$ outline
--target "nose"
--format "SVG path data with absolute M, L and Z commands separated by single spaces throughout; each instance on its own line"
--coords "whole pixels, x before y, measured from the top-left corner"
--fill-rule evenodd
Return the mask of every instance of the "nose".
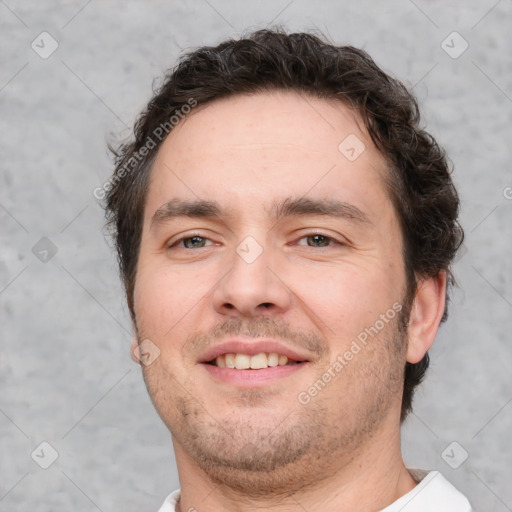
M 233 264 L 231 269 L 217 285 L 213 292 L 213 303 L 215 311 L 223 315 L 251 317 L 262 316 L 271 312 L 276 313 L 282 313 L 289 308 L 291 301 L 291 292 L 275 270 L 269 267 L 269 250 L 265 249 L 254 261 L 244 257 L 243 252 L 236 252 L 233 257 Z

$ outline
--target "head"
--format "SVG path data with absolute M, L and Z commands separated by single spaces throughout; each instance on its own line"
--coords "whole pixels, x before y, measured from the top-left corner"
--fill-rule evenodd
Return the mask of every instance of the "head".
M 392 418 L 403 420 L 411 409 L 413 393 L 428 367 L 428 351 L 440 321 L 446 320 L 451 263 L 463 236 L 457 221 L 459 203 L 444 153 L 430 135 L 421 128 L 417 103 L 405 86 L 382 71 L 365 52 L 349 46 L 336 47 L 312 35 L 261 30 L 244 39 L 227 41 L 216 47 L 203 47 L 185 56 L 167 76 L 135 124 L 134 139 L 116 150 L 116 169 L 108 187 L 106 202 L 108 219 L 114 232 L 128 304 L 139 342 L 149 338 L 160 350 L 160 357 L 144 369 L 146 383 L 158 411 L 184 449 L 218 471 L 269 470 L 301 463 L 306 471 L 312 451 L 343 449 L 345 455 Z M 262 338 L 279 339 L 305 359 L 304 369 L 270 386 L 232 389 L 211 376 L 204 363 L 210 348 L 232 336 L 248 340 Z M 329 385 L 306 403 L 295 403 L 283 418 L 279 396 L 293 397 L 329 372 Z M 338 372 L 333 366 L 337 356 L 350 350 L 353 354 Z M 221 457 L 213 453 L 231 439 L 234 451 Z M 250 447 L 267 453 L 266 467 Z M 340 433 L 325 436 L 322 428 L 334 429 L 341 422 Z M 195 440 L 202 435 L 208 440 L 209 449 Z M 365 408 L 355 403 L 370 396 Z M 336 405 L 348 413 L 341 419 Z M 254 420 L 255 408 L 264 423 Z

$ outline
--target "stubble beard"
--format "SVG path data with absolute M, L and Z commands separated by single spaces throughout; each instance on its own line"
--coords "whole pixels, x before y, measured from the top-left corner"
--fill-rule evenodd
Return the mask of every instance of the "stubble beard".
M 350 362 L 336 379 L 345 379 L 344 394 L 353 394 L 340 399 L 340 409 L 335 410 L 321 393 L 305 406 L 296 401 L 287 406 L 280 418 L 268 425 L 255 422 L 245 413 L 243 419 L 233 418 L 218 420 L 208 412 L 207 406 L 187 391 L 187 385 L 178 382 L 169 369 L 158 366 L 144 369 L 145 382 L 156 409 L 172 434 L 173 438 L 214 484 L 225 486 L 247 497 L 259 498 L 270 495 L 285 496 L 315 484 L 330 474 L 349 464 L 363 444 L 374 435 L 402 392 L 406 339 L 406 333 L 401 326 L 407 323 L 398 315 L 395 323 L 387 325 L 387 331 L 380 340 L 383 346 L 378 350 L 369 346 L 364 349 L 369 357 L 364 364 L 357 364 L 357 359 Z M 243 398 L 246 407 L 256 407 L 264 403 L 265 398 L 260 390 L 245 390 Z M 173 398 L 168 394 L 173 389 Z M 325 368 L 319 371 L 320 376 Z

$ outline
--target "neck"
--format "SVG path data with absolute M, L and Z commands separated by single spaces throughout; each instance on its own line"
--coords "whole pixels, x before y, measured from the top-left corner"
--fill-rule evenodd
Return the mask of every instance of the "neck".
M 400 434 L 399 430 L 391 434 L 380 433 L 375 435 L 348 460 L 346 456 L 320 459 L 316 467 L 311 467 L 312 484 L 306 481 L 300 490 L 283 489 L 279 494 L 271 494 L 267 496 L 250 497 L 221 483 L 215 482 L 198 467 L 178 442 L 174 441 L 175 451 L 181 485 L 181 496 L 178 511 L 183 512 L 196 509 L 206 512 L 227 511 L 251 512 L 264 509 L 276 512 L 304 511 L 312 512 L 323 511 L 352 512 L 356 509 L 360 512 L 372 512 L 384 508 L 414 488 L 416 483 L 405 467 L 400 450 Z

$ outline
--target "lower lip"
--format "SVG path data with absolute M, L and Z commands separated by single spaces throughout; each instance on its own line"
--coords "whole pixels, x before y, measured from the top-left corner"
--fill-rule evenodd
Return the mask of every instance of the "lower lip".
M 224 383 L 241 387 L 250 387 L 261 386 L 286 377 L 296 373 L 307 366 L 309 363 L 301 363 L 290 365 L 278 366 L 255 370 L 250 369 L 244 370 L 232 369 L 204 363 L 200 365 L 214 378 Z

